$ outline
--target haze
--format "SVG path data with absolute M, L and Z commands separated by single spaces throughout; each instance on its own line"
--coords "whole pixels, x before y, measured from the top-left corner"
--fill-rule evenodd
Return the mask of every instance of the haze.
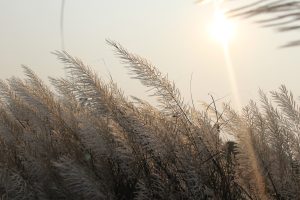
M 226 102 L 233 98 L 229 80 L 222 46 L 212 38 L 207 29 L 212 21 L 214 7 L 210 4 L 200 5 L 188 0 L 147 0 L 106 0 L 91 0 L 87 1 L 79 0 L 66 1 L 65 7 L 65 48 L 70 54 L 80 58 L 95 70 L 102 78 L 107 78 L 110 73 L 119 86 L 129 95 L 144 97 L 146 89 L 140 86 L 136 80 L 131 80 L 127 72 L 111 49 L 105 42 L 106 37 L 120 43 L 130 51 L 148 59 L 172 80 L 176 83 L 187 101 L 190 101 L 190 86 L 191 74 L 193 74 L 191 91 L 195 102 L 209 101 L 208 92 L 217 98 L 226 96 Z M 39 0 L 0 0 L 0 23 L 1 27 L 0 48 L 1 59 L 0 64 L 1 73 L 0 78 L 4 79 L 14 76 L 22 76 L 21 63 L 29 66 L 46 81 L 48 76 L 56 77 L 64 75 L 63 67 L 50 52 L 61 49 L 60 26 L 60 0 L 43 1 Z M 274 31 L 260 28 L 249 20 L 235 20 L 238 24 L 237 31 L 229 46 L 230 53 L 242 104 L 246 104 L 250 98 L 256 99 L 258 88 L 268 91 L 277 89 L 283 83 L 296 94 L 299 94 L 300 59 L 298 55 L 299 48 L 278 49 L 279 46 L 298 36 L 296 33 L 277 34 Z

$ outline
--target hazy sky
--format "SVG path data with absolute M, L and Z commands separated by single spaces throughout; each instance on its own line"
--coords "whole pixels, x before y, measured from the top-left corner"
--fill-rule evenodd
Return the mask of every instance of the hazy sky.
M 106 38 L 118 41 L 130 51 L 148 59 L 178 85 L 187 101 L 189 101 L 190 93 L 190 77 L 193 72 L 192 91 L 195 102 L 209 99 L 208 93 L 213 94 L 216 98 L 228 95 L 227 100 L 231 98 L 231 90 L 223 52 L 221 45 L 213 39 L 207 29 L 212 20 L 213 12 L 213 6 L 209 4 L 203 5 L 195 4 L 193 0 L 72 0 L 66 0 L 65 11 L 65 42 L 66 50 L 71 54 L 80 58 L 98 72 L 100 76 L 107 78 L 109 71 L 114 79 L 129 95 L 144 96 L 146 89 L 140 86 L 136 80 L 130 80 L 126 70 L 119 62 L 105 42 Z M 0 78 L 5 79 L 14 75 L 22 76 L 21 64 L 28 65 L 46 80 L 48 76 L 64 76 L 63 67 L 50 52 L 61 48 L 60 31 L 60 0 L 0 0 L 0 67 L 1 71 Z M 299 32 L 284 34 L 278 34 L 272 30 L 262 29 L 248 21 L 237 21 L 238 25 L 235 36 L 230 44 L 230 53 L 233 65 L 235 69 L 240 97 L 244 105 L 250 98 L 256 98 L 258 89 L 273 90 L 284 84 L 297 95 L 299 95 L 300 86 L 299 82 L 300 64 L 299 48 L 278 49 L 279 46 L 292 39 L 297 38 Z

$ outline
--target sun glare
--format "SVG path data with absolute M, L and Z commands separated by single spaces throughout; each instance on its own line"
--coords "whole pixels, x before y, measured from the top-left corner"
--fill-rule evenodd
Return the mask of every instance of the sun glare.
M 226 44 L 233 38 L 235 30 L 235 24 L 226 17 L 223 11 L 217 9 L 214 14 L 214 17 L 213 22 L 211 26 L 211 32 L 213 37 L 217 40 L 223 44 Z
M 225 62 L 225 66 L 226 66 L 231 87 L 232 96 L 235 104 L 239 111 L 241 109 L 241 105 L 240 102 L 238 85 L 236 79 L 235 71 L 231 58 L 229 48 L 229 41 L 232 40 L 235 33 L 235 30 L 236 26 L 231 20 L 227 18 L 225 14 L 220 7 L 220 3 L 222 3 L 222 0 L 215 0 L 215 9 L 213 21 L 210 29 L 211 33 L 215 40 L 216 40 L 221 43 L 224 51 Z

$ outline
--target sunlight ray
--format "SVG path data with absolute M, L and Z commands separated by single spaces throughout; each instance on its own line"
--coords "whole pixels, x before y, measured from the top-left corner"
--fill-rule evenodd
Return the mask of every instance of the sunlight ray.
M 241 106 L 239 94 L 238 84 L 237 84 L 235 72 L 231 57 L 230 55 L 229 44 L 230 39 L 234 36 L 235 26 L 233 22 L 226 18 L 226 16 L 221 7 L 223 0 L 215 0 L 214 3 L 214 20 L 212 28 L 212 33 L 216 40 L 217 40 L 221 43 L 224 53 L 225 63 L 229 81 L 230 81 L 230 85 L 233 96 L 234 104 L 238 110 L 241 110 Z

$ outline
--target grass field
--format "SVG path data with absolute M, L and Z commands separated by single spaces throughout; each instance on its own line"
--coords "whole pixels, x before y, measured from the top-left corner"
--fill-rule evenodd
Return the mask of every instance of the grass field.
M 176 85 L 172 82 L 147 60 L 129 52 L 116 42 L 108 41 L 126 67 L 130 70 L 132 78 L 139 79 L 142 84 L 149 89 L 149 94 L 156 98 L 158 105 L 154 107 L 147 102 L 136 97 L 127 98 L 113 80 L 105 82 L 80 60 L 71 56 L 65 52 L 54 53 L 65 66 L 68 76 L 64 78 L 50 79 L 56 90 L 52 92 L 33 71 L 24 66 L 24 72 L 26 76 L 24 80 L 14 77 L 0 83 L 0 199 L 158 199 L 300 199 L 300 134 L 299 129 L 300 115 L 299 108 L 292 94 L 283 85 L 276 91 L 267 94 L 260 90 L 261 103 L 251 102 L 238 113 L 225 104 L 221 110 L 216 110 L 216 102 L 213 98 L 200 110 L 184 102 Z M 231 141 L 225 139 L 229 134 Z

